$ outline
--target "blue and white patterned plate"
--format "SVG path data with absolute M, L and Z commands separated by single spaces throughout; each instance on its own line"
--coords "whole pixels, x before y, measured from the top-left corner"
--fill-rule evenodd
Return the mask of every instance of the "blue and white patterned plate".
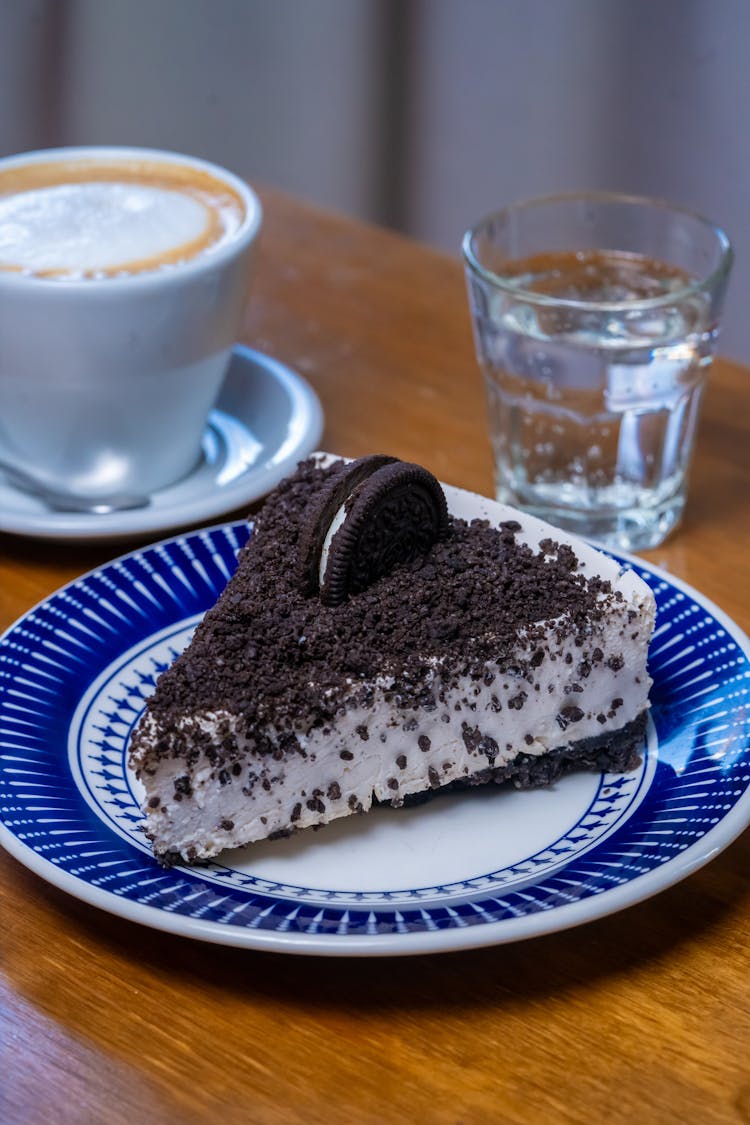
M 697 592 L 637 559 L 628 560 L 655 592 L 659 615 L 650 660 L 654 683 L 648 739 L 640 769 L 626 776 L 582 774 L 567 777 L 552 790 L 521 792 L 492 788 L 441 796 L 416 809 L 381 808 L 293 838 L 226 853 L 207 867 L 160 869 L 140 832 L 137 785 L 125 766 L 127 741 L 159 673 L 186 644 L 196 623 L 229 579 L 248 528 L 239 522 L 180 536 L 130 554 L 66 586 L 17 622 L 0 641 L 0 843 L 42 878 L 90 904 L 156 928 L 217 943 L 290 952 L 341 955 L 379 955 L 442 951 L 515 940 L 577 925 L 634 904 L 689 875 L 732 841 L 750 823 L 750 645 L 738 628 Z

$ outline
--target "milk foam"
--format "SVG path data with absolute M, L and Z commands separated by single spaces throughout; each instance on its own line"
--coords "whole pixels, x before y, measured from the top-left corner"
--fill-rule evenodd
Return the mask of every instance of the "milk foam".
M 211 209 L 199 199 L 187 194 L 141 183 L 87 182 L 56 185 L 0 196 L 0 267 L 35 274 L 54 274 L 73 277 L 105 271 L 128 270 L 129 264 L 155 260 L 175 261 L 183 247 L 189 255 L 195 243 L 205 237 L 212 220 Z

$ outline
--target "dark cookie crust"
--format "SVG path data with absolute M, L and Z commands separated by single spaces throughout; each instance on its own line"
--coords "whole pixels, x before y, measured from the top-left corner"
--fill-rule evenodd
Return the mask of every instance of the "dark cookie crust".
M 577 740 L 558 747 L 542 755 L 521 754 L 504 766 L 484 769 L 465 779 L 460 779 L 441 787 L 440 793 L 489 783 L 502 784 L 509 783 L 519 789 L 541 788 L 550 786 L 566 774 L 578 770 L 618 773 L 629 772 L 639 765 L 646 731 L 647 715 L 645 710 L 635 719 L 616 731 Z M 419 803 L 433 794 L 405 797 L 404 804 Z

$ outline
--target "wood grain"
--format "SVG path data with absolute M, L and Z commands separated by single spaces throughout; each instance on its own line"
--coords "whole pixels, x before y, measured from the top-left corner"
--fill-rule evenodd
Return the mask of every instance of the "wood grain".
M 215 947 L 150 931 L 82 905 L 39 880 L 4 853 L 0 856 L 0 1118 L 5 1123 L 142 1122 L 404 1122 L 467 1123 L 592 1122 L 750 1123 L 750 838 L 747 834 L 709 865 L 659 897 L 577 930 L 492 949 L 430 957 L 361 961 L 298 958 Z M 325 447 L 351 456 L 379 450 L 420 461 L 447 482 L 490 493 L 491 469 L 481 386 L 476 369 L 460 264 L 393 235 L 323 213 L 272 192 L 264 192 L 266 218 L 256 281 L 245 324 L 245 340 L 298 368 L 319 392 L 326 414 Z M 748 399 L 750 371 L 721 361 L 714 368 L 702 418 L 686 522 L 650 559 L 694 585 L 747 629 L 750 540 Z M 45 544 L 0 535 L 0 628 L 64 583 L 119 552 L 112 548 Z

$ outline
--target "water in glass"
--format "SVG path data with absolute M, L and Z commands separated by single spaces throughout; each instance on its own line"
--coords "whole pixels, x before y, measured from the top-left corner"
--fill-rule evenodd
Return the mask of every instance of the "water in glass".
M 660 543 L 680 518 L 684 504 L 690 451 L 715 330 L 708 301 L 681 270 L 639 255 L 600 251 L 536 255 L 502 270 L 514 283 L 501 292 L 475 286 L 472 294 L 475 330 L 487 391 L 496 470 L 497 498 L 591 537 L 626 548 L 639 549 Z

